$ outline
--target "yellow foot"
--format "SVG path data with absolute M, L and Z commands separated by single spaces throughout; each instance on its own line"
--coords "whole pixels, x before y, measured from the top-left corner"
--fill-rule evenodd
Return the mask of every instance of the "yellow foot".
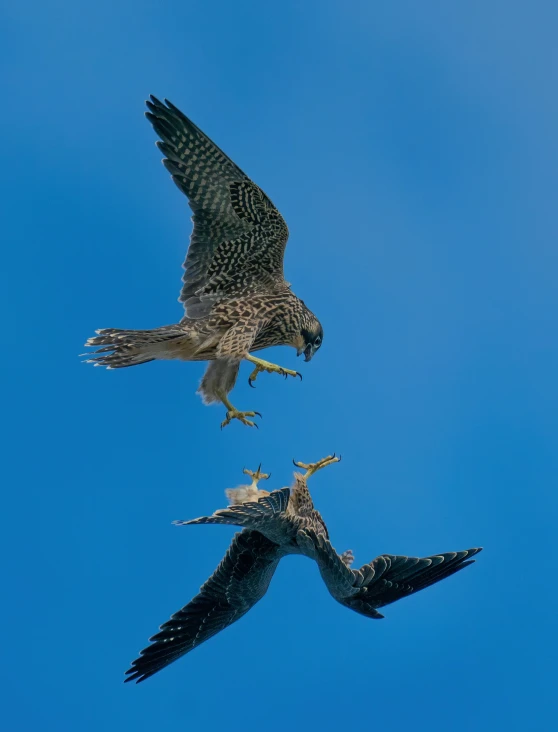
M 341 460 L 341 456 L 336 457 L 335 452 L 333 455 L 325 457 L 321 460 L 315 463 L 306 464 L 301 462 L 297 462 L 293 460 L 293 464 L 297 467 L 303 469 L 307 471 L 305 475 L 304 474 L 304 479 L 308 479 L 317 471 Z
M 274 373 L 278 373 L 286 378 L 290 376 L 294 377 L 298 376 L 302 381 L 302 376 L 299 372 L 284 368 L 267 361 L 250 356 L 245 359 L 255 364 L 255 367 L 248 380 L 249 385 L 254 388 L 253 383 L 256 379 L 259 373 L 263 372 Z
M 247 475 L 252 478 L 252 482 L 251 487 L 256 488 L 260 480 L 266 480 L 270 478 L 272 474 L 266 474 L 261 472 L 261 462 L 256 471 L 252 471 L 248 469 L 243 468 L 243 473 Z
M 249 502 L 255 502 L 264 497 L 269 496 L 269 492 L 257 488 L 259 480 L 266 480 L 270 478 L 272 474 L 266 474 L 261 472 L 261 463 L 256 471 L 252 471 L 247 469 L 243 469 L 243 473 L 251 477 L 252 481 L 250 485 L 243 485 L 233 489 L 227 489 L 225 493 L 231 505 L 240 505 Z
M 221 429 L 229 424 L 233 419 L 237 419 L 245 425 L 258 428 L 258 425 L 254 422 L 246 418 L 249 417 L 262 416 L 259 412 L 253 411 L 247 411 L 241 412 L 234 408 L 229 408 L 226 414 L 226 418 L 221 424 Z

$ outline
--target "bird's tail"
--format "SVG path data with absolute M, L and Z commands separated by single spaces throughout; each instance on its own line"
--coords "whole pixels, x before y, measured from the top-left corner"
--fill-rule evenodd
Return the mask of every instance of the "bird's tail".
M 213 515 L 186 521 L 174 521 L 174 525 L 215 524 L 221 524 L 232 525 L 256 529 L 280 514 L 285 512 L 288 504 L 290 491 L 288 487 L 272 492 L 256 501 L 234 504 L 227 508 L 216 511 Z
M 100 366 L 105 366 L 110 369 L 121 368 L 142 364 L 158 359 L 173 359 L 180 358 L 188 360 L 190 350 L 194 356 L 195 347 L 191 338 L 183 327 L 176 325 L 171 325 L 148 330 L 102 329 L 97 331 L 97 336 L 88 339 L 85 345 L 98 349 L 88 354 L 83 354 L 91 357 L 85 362 Z

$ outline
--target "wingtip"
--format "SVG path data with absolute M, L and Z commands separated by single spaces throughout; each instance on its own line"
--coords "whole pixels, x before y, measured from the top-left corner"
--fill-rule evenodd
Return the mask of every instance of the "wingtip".
M 164 97 L 164 102 L 168 108 L 172 111 L 181 115 L 182 117 L 182 113 L 169 99 L 165 98 Z
M 149 677 L 145 675 L 139 675 L 139 673 L 135 671 L 135 675 L 131 675 L 124 679 L 124 683 L 135 682 L 135 684 L 138 684 L 144 681 L 144 680 Z M 128 673 L 130 672 L 125 672 Z
M 179 112 L 179 110 L 165 97 L 162 101 L 154 95 L 150 93 L 149 99 L 145 100 L 145 104 L 149 109 L 153 108 L 157 108 L 168 111 Z

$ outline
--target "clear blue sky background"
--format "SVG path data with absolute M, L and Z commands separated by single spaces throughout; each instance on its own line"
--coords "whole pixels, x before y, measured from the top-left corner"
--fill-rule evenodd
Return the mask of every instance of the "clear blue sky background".
M 13 2 L 1 10 L 0 50 L 3 102 L 1 121 L 2 278 L 3 468 L 2 728 L 11 731 L 244 730 L 371 728 L 392 731 L 547 730 L 553 727 L 556 682 L 555 555 L 558 412 L 556 319 L 558 300 L 556 3 L 547 2 L 349 2 L 97 2 Z M 238 162 L 279 206 L 292 231 L 286 257 L 287 278 L 325 324 L 324 348 L 310 365 L 301 364 L 290 349 L 266 352 L 285 366 L 304 367 L 303 384 L 266 375 L 249 391 L 245 366 L 234 403 L 264 413 L 259 432 L 234 424 L 220 433 L 223 408 L 204 408 L 195 392 L 203 364 L 160 363 L 112 373 L 80 364 L 83 341 L 99 327 L 153 327 L 179 320 L 180 267 L 190 233 L 189 208 L 161 165 L 142 103 L 149 93 L 170 98 Z M 263 463 L 277 488 L 291 481 L 291 458 L 314 460 L 336 449 L 345 460 L 313 480 L 314 496 L 339 550 L 351 547 L 359 565 L 382 552 L 424 554 L 484 545 L 478 563 L 465 572 L 386 610 L 386 619 L 376 623 L 343 609 L 328 596 L 314 565 L 298 557 L 284 560 L 264 600 L 240 622 L 139 687 L 122 684 L 124 670 L 160 624 L 189 600 L 219 562 L 234 530 L 223 527 L 174 528 L 171 520 L 199 516 L 224 505 L 223 489 L 240 483 L 242 467 Z

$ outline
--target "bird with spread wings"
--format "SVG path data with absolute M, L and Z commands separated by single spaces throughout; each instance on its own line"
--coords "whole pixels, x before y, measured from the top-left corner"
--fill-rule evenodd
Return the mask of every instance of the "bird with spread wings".
M 262 190 L 188 118 L 166 99 L 164 104 L 151 95 L 146 115 L 161 140 L 156 143 L 166 158 L 162 161 L 178 187 L 186 196 L 193 211 L 193 230 L 184 266 L 183 285 L 179 300 L 184 304 L 185 315 L 178 324 L 147 330 L 101 329 L 85 345 L 96 348 L 88 362 L 114 369 L 132 366 L 160 359 L 209 362 L 199 388 L 205 403 L 220 402 L 228 409 L 222 427 L 236 419 L 249 426 L 257 426 L 249 417 L 262 416 L 257 412 L 236 410 L 227 397 L 234 386 L 242 359 L 251 362 L 254 367 L 249 379 L 251 386 L 260 372 L 278 373 L 286 377 L 302 375 L 253 356 L 252 352 L 276 345 L 291 345 L 308 362 L 323 343 L 323 330 L 319 320 L 291 290 L 283 275 L 283 260 L 289 230 L 280 213 Z
M 270 477 L 258 471 L 243 471 L 253 478 L 250 485 L 226 491 L 230 506 L 209 516 L 187 521 L 176 521 L 178 525 L 205 524 L 226 524 L 244 527 L 235 535 L 225 556 L 212 576 L 203 584 L 198 595 L 163 624 L 128 670 L 126 681 L 143 681 L 238 620 L 264 596 L 280 560 L 290 554 L 301 554 L 314 560 L 331 595 L 342 605 L 367 617 L 377 619 L 384 617 L 378 609 L 421 590 L 461 570 L 473 562 L 472 558 L 481 548 L 439 554 L 423 558 L 383 554 L 356 570 L 352 569 L 353 556 L 350 550 L 339 555 L 331 544 L 327 528 L 319 512 L 314 508 L 307 484 L 308 478 L 318 470 L 340 460 L 334 455 L 312 464 L 296 463 L 306 474 L 295 473 L 293 486 L 270 492 L 258 489 L 258 481 Z

